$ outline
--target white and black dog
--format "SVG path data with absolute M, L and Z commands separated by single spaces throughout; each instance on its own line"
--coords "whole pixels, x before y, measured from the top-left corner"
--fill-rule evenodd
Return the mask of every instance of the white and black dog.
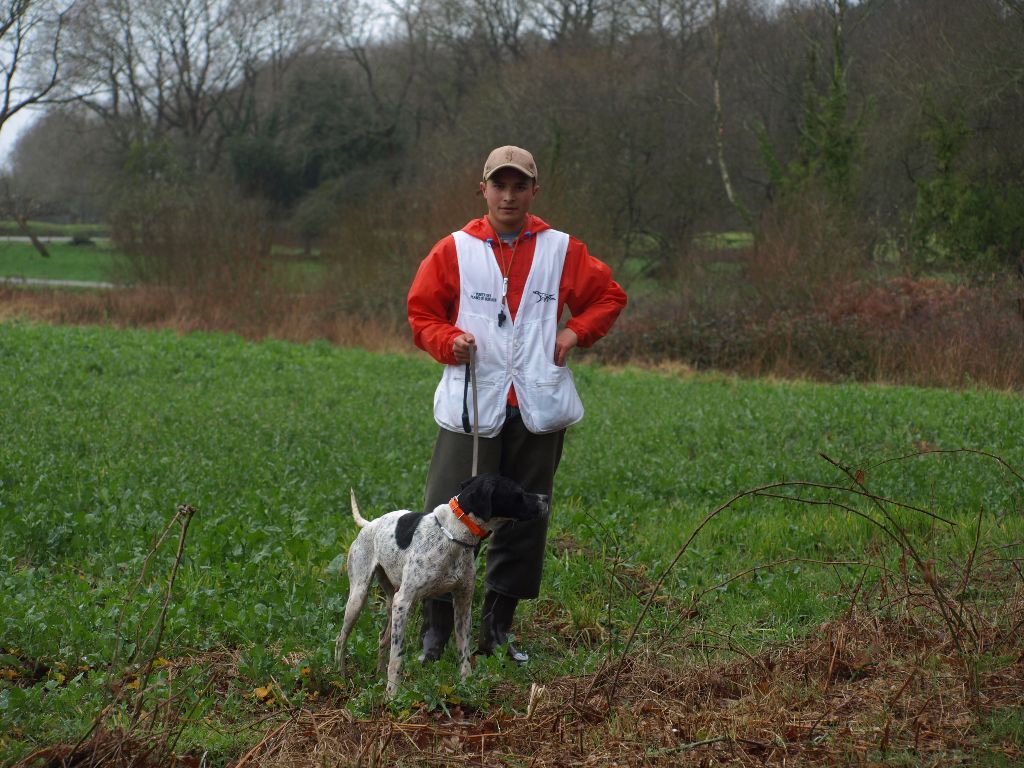
M 362 518 L 352 491 L 352 516 L 361 529 L 348 552 L 349 593 L 342 628 L 336 640 L 335 657 L 343 679 L 345 675 L 345 643 L 366 601 L 375 576 L 386 597 L 388 620 L 380 635 L 378 670 L 382 672 L 389 644 L 390 654 L 387 666 L 387 693 L 390 698 L 397 692 L 403 644 L 410 612 L 423 599 L 451 593 L 454 601 L 455 635 L 460 661 L 460 674 L 464 681 L 470 673 L 471 608 L 475 583 L 475 549 L 496 527 L 509 521 L 529 521 L 548 514 L 547 497 L 525 492 L 517 483 L 498 475 L 484 474 L 463 482 L 458 496 L 425 514 L 398 509 L 370 522 Z

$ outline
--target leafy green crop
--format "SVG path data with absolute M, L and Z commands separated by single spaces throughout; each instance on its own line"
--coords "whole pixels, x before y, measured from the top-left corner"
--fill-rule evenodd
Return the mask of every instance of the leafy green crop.
M 372 354 L 325 344 L 249 343 L 231 335 L 158 333 L 0 323 L 0 632 L 0 760 L 58 740 L 76 741 L 110 697 L 110 687 L 134 652 L 139 662 L 157 651 L 146 640 L 161 606 L 175 552 L 170 539 L 145 559 L 180 502 L 195 507 L 158 657 L 181 670 L 174 679 L 155 668 L 155 684 L 194 698 L 195 712 L 178 748 L 203 745 L 217 762 L 237 755 L 256 734 L 225 735 L 216 723 L 249 723 L 279 704 L 333 696 L 361 714 L 383 704 L 375 670 L 376 633 L 383 618 L 379 605 L 361 619 L 349 645 L 356 688 L 345 688 L 333 668 L 333 645 L 345 596 L 345 580 L 328 570 L 356 534 L 348 510 L 349 487 L 356 489 L 365 516 L 419 506 L 436 428 L 430 412 L 438 366 L 423 357 Z M 743 381 L 717 376 L 684 377 L 580 365 L 576 372 L 588 417 L 569 432 L 559 474 L 543 596 L 522 609 L 519 630 L 535 655 L 529 672 L 508 670 L 492 659 L 466 684 L 458 683 L 452 658 L 427 671 L 410 664 L 408 687 L 393 707 L 489 706 L 489 692 L 503 678 L 528 687 L 529 679 L 589 670 L 604 657 L 599 645 L 624 634 L 639 613 L 640 600 L 609 586 L 610 576 L 654 579 L 703 517 L 738 491 L 783 480 L 845 481 L 819 451 L 864 472 L 871 491 L 920 505 L 964 523 L 952 531 L 919 515 L 901 514 L 908 531 L 955 557 L 974 543 L 970 525 L 983 507 L 985 542 L 1019 539 L 1021 490 L 995 462 L 976 455 L 934 453 L 874 467 L 880 460 L 917 451 L 966 447 L 989 451 L 1020 467 L 1024 462 L 1024 411 L 1019 397 L 996 393 Z M 860 570 L 822 567 L 794 561 L 715 587 L 749 566 L 790 558 L 861 560 L 866 547 L 886 543 L 877 530 L 853 515 L 757 498 L 735 504 L 702 532 L 666 584 L 680 598 L 708 589 L 701 627 L 740 627 L 752 642 L 798 636 L 842 607 L 831 597 Z M 648 618 L 651 631 L 667 631 L 679 617 L 662 610 Z

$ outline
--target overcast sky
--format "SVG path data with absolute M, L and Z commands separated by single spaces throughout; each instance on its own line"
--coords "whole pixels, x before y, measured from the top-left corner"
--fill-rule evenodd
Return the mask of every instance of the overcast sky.
M 13 146 L 19 134 L 39 116 L 41 112 L 24 109 L 6 121 L 0 130 L 0 166 L 8 166 Z

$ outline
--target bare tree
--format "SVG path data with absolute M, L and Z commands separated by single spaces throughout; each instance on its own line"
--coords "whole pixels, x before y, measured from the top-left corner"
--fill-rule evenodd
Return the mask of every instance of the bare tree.
M 69 93 L 101 117 L 126 146 L 138 141 L 174 140 L 184 147 L 194 170 L 210 170 L 218 165 L 224 138 L 247 127 L 257 116 L 254 102 L 260 77 L 266 72 L 272 84 L 280 85 L 282 69 L 300 52 L 308 49 L 319 34 L 313 0 L 288 3 L 278 0 L 81 0 L 71 21 Z
M 722 183 L 729 202 L 740 214 L 749 226 L 751 220 L 750 213 L 736 195 L 727 165 L 725 151 L 725 120 L 722 103 L 720 74 L 723 40 L 720 7 L 720 0 L 714 0 L 711 30 L 713 43 L 712 64 L 713 93 L 715 120 L 715 137 L 717 160 Z
M 606 4 L 598 0 L 542 0 L 540 26 L 557 43 L 588 39 L 596 27 L 600 15 L 606 10 Z
M 60 49 L 67 15 L 73 3 L 24 0 L 6 0 L 0 7 L 0 70 L 3 80 L 3 94 L 0 106 L 0 128 L 14 115 L 29 106 L 42 103 L 57 86 L 61 62 Z
M 1015 14 L 1024 22 L 1024 0 L 1002 0 L 1005 7 L 1011 12 Z
M 27 237 L 40 256 L 48 259 L 50 254 L 43 241 L 34 233 L 29 225 L 29 219 L 38 216 L 45 211 L 45 207 L 33 196 L 25 192 L 12 172 L 5 172 L 0 178 L 0 207 L 4 216 L 14 220 L 22 234 Z
M 0 7 L 0 69 L 3 91 L 0 103 L 0 130 L 11 117 L 26 108 L 44 102 L 57 86 L 60 74 L 61 60 L 60 52 L 66 17 L 71 5 L 66 3 L 26 0 L 6 0 Z M 28 218 L 36 210 L 32 200 L 18 193 L 16 186 L 8 174 L 0 184 L 0 211 L 16 221 L 21 231 L 28 237 L 41 255 L 48 258 L 49 253 L 44 245 L 28 227 Z
M 504 50 L 508 52 L 514 60 L 523 57 L 523 36 L 529 0 L 472 0 L 473 14 L 476 25 L 485 35 L 486 42 L 490 50 L 497 52 Z

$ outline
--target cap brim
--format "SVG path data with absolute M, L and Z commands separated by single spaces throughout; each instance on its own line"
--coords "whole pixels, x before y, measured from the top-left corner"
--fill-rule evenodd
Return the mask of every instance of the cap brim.
M 497 172 L 505 168 L 512 168 L 522 173 L 529 178 L 536 180 L 536 175 L 524 167 L 514 163 L 505 163 L 490 169 L 491 170 L 483 176 L 483 180 L 486 181 L 492 177 Z

